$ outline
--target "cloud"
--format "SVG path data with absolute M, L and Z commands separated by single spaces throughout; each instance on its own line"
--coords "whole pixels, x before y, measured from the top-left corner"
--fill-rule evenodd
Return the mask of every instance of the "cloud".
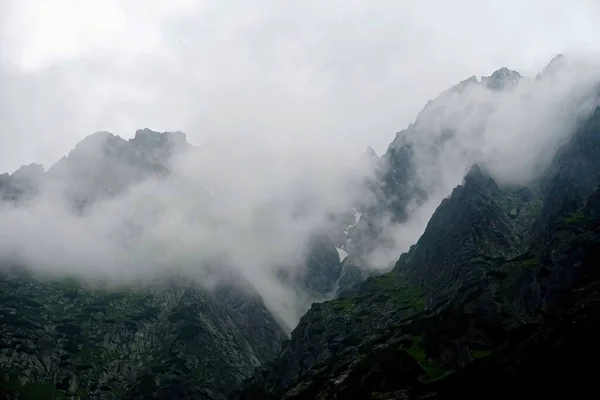
M 192 142 L 198 144 L 211 135 L 223 136 L 251 131 L 269 135 L 298 135 L 308 140 L 325 135 L 357 152 L 371 145 L 381 154 L 397 129 L 407 125 L 430 97 L 465 77 L 509 65 L 525 74 L 536 72 L 552 56 L 573 47 L 597 48 L 599 9 L 595 1 L 484 2 L 469 0 L 450 3 L 439 1 L 415 4 L 381 1 L 282 2 L 266 0 L 251 3 L 240 1 L 112 1 L 30 1 L 2 0 L 0 86 L 0 135 L 1 147 L 0 170 L 14 170 L 22 164 L 35 161 L 47 165 L 58 159 L 87 134 L 102 129 L 128 137 L 138 128 L 148 126 L 158 130 L 179 130 L 187 132 Z
M 465 174 L 475 164 L 485 168 L 501 186 L 534 185 L 551 161 L 559 147 L 569 139 L 579 124 L 587 118 L 600 103 L 600 54 L 576 52 L 567 57 L 558 57 L 536 77 L 523 77 L 505 68 L 496 72 L 490 77 L 470 78 L 444 92 L 424 108 L 407 130 L 399 134 L 392 146 L 410 146 L 416 176 L 410 183 L 426 192 L 426 201 L 409 203 L 409 219 L 399 224 L 384 221 L 384 236 L 392 239 L 394 245 L 376 249 L 371 256 L 371 263 L 384 265 L 395 262 L 401 252 L 407 251 L 423 232 L 429 219 L 442 200 L 450 194 L 453 188 L 462 183 Z
M 16 203 L 5 201 L 0 209 L 0 222 L 5 228 L 0 235 L 0 255 L 5 265 L 15 262 L 44 275 L 56 276 L 71 275 L 93 282 L 128 284 L 158 279 L 171 272 L 181 273 L 210 289 L 217 283 L 229 280 L 248 282 L 262 295 L 270 309 L 291 329 L 315 296 L 277 278 L 286 269 L 294 276 L 303 274 L 304 258 L 311 236 L 330 228 L 330 215 L 348 211 L 363 193 L 354 189 L 353 181 L 364 179 L 371 171 L 356 155 L 339 153 L 330 148 L 287 138 L 264 140 L 261 136 L 215 139 L 201 147 L 177 153 L 167 163 L 170 173 L 153 175 L 152 155 L 137 159 L 144 137 L 141 133 L 133 144 L 103 131 L 84 139 L 70 154 L 46 172 L 38 195 Z M 143 150 L 148 154 L 161 154 L 153 144 Z
M 348 210 L 366 195 L 348 181 L 370 175 L 371 169 L 356 160 L 369 144 L 382 153 L 398 129 L 407 126 L 426 102 L 462 78 L 508 66 L 532 76 L 554 55 L 572 48 L 597 49 L 599 9 L 595 1 L 482 2 L 478 1 L 402 3 L 391 1 L 280 2 L 276 1 L 88 1 L 5 1 L 0 2 L 0 170 L 11 171 L 32 161 L 50 166 L 90 132 L 107 130 L 128 139 L 139 128 L 186 132 L 199 151 L 173 160 L 173 179 L 151 179 L 130 188 L 121 195 L 94 205 L 83 218 L 74 214 L 60 186 L 47 186 L 39 199 L 25 207 L 5 207 L 0 216 L 4 228 L 0 241 L 0 254 L 17 255 L 37 268 L 58 273 L 73 273 L 96 279 L 131 280 L 158 275 L 168 266 L 199 277 L 205 285 L 222 278 L 223 268 L 242 275 L 256 287 L 273 310 L 291 327 L 298 318 L 301 296 L 274 278 L 276 268 L 301 268 L 304 243 L 315 230 L 328 228 L 328 214 Z M 429 201 L 411 211 L 411 217 L 402 225 L 384 224 L 395 245 L 373 254 L 374 266 L 385 266 L 416 240 L 437 204 L 459 183 L 469 163 L 484 162 L 502 182 L 525 181 L 536 174 L 573 123 L 563 100 L 572 98 L 570 91 L 587 86 L 586 80 L 567 80 L 555 86 L 527 81 L 510 93 L 491 92 L 475 87 L 458 96 L 448 95 L 420 114 L 410 139 L 416 142 L 419 180 L 427 187 Z M 436 159 L 429 156 L 431 145 L 447 127 L 457 134 L 440 147 Z

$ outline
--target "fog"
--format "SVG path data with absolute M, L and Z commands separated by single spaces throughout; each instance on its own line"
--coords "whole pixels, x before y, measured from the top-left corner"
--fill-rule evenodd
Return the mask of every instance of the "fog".
M 326 136 L 336 145 L 358 153 L 370 145 L 379 153 L 383 153 L 396 132 L 410 124 L 426 102 L 444 89 L 469 76 L 487 74 L 504 65 L 532 77 L 555 55 L 573 50 L 598 50 L 600 7 L 595 0 L 479 1 L 475 0 L 411 2 L 351 0 L 284 2 L 269 0 L 252 1 L 182 0 L 163 1 L 121 0 L 28 0 L 0 0 L 0 171 L 12 171 L 33 161 L 47 166 L 59 159 L 90 133 L 105 130 L 129 139 L 138 128 L 149 127 L 158 131 L 179 130 L 187 133 L 191 142 L 198 145 L 209 137 L 251 133 L 267 136 L 302 136 L 304 141 Z
M 427 194 L 427 199 L 421 204 L 415 202 L 410 205 L 409 219 L 404 224 L 390 224 L 385 227 L 387 237 L 396 245 L 375 252 L 371 257 L 373 264 L 386 265 L 398 259 L 397 255 L 415 243 L 423 232 L 429 219 L 442 200 L 450 194 L 453 188 L 462 183 L 465 175 L 474 164 L 480 165 L 500 186 L 533 185 L 549 164 L 560 146 L 567 142 L 577 128 L 600 104 L 600 56 L 596 53 L 573 53 L 568 57 L 559 54 L 535 77 L 523 77 L 518 72 L 505 69 L 496 77 L 471 77 L 445 91 L 421 111 L 406 131 L 400 132 L 391 146 L 411 145 L 415 170 L 414 184 Z M 493 87 L 501 82 L 501 87 Z
M 395 244 L 364 255 L 372 268 L 385 269 L 416 241 L 439 202 L 460 182 L 471 164 L 485 165 L 500 184 L 526 184 L 539 174 L 560 145 L 595 104 L 591 93 L 598 79 L 594 37 L 600 37 L 594 15 L 600 16 L 596 2 L 483 2 L 469 1 L 416 5 L 394 2 L 255 2 L 193 2 L 90 1 L 85 7 L 74 1 L 2 1 L 0 11 L 0 145 L 2 170 L 10 171 L 34 161 L 50 167 L 94 131 L 108 131 L 128 139 L 140 128 L 182 131 L 196 148 L 169 160 L 170 175 L 165 178 L 152 177 L 126 187 L 116 195 L 98 200 L 80 214 L 69 201 L 68 193 L 96 183 L 66 179 L 44 180 L 39 196 L 16 206 L 7 202 L 0 208 L 0 256 L 49 275 L 76 275 L 92 281 L 131 282 L 161 277 L 167 269 L 183 273 L 209 288 L 221 280 L 242 277 L 258 290 L 269 308 L 290 328 L 298 321 L 308 296 L 276 278 L 280 268 L 302 275 L 306 245 L 314 233 L 332 229 L 329 216 L 374 200 L 358 183 L 375 173 L 361 156 L 370 144 L 382 155 L 390 142 L 413 144 L 417 183 L 427 191 L 427 202 L 411 208 L 408 221 L 398 225 L 383 221 L 384 236 Z M 441 92 L 470 76 L 488 75 L 504 65 L 524 75 L 516 87 L 490 91 L 483 83 L 462 85 L 460 90 Z M 534 77 L 560 51 L 568 56 L 556 72 Z M 86 154 L 86 163 L 102 158 L 103 146 L 91 145 Z M 410 127 L 394 140 L 394 132 Z

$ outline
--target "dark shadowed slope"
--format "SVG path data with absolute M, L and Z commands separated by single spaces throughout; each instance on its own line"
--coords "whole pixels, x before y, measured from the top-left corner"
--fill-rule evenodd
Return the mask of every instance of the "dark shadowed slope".
M 18 269 L 0 275 L 1 294 L 0 299 L 0 368 L 3 372 L 0 392 L 9 397 L 20 393 L 24 399 L 61 398 L 68 394 L 84 398 L 147 398 L 155 393 L 160 398 L 186 398 L 215 399 L 224 398 L 230 387 L 249 375 L 254 368 L 273 357 L 285 336 L 258 296 L 235 287 L 219 287 L 213 292 L 206 292 L 193 282 L 182 279 L 174 279 L 159 286 L 140 288 L 93 288 L 69 279 L 47 281 L 35 279 Z
M 600 107 L 580 125 L 570 141 L 561 148 L 543 177 L 529 187 L 501 187 L 479 167 L 472 168 L 462 184 L 438 207 L 421 238 L 398 262 L 392 272 L 367 281 L 333 301 L 314 305 L 302 319 L 278 358 L 261 369 L 232 398 L 249 399 L 459 398 L 496 398 L 523 393 L 550 393 L 560 388 L 574 395 L 591 386 L 590 371 L 585 367 L 588 351 L 597 351 L 598 318 L 597 293 L 600 234 L 599 170 L 600 150 Z

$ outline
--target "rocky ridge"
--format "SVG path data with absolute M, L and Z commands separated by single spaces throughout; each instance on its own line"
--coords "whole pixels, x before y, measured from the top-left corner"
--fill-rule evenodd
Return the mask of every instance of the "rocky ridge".
M 392 272 L 366 281 L 332 301 L 314 305 L 302 319 L 277 359 L 263 367 L 231 397 L 237 399 L 446 398 L 459 395 L 488 396 L 474 390 L 462 389 L 469 379 L 482 379 L 495 384 L 504 395 L 518 392 L 519 385 L 529 391 L 534 391 L 542 376 L 534 369 L 541 365 L 535 357 L 539 349 L 554 345 L 553 340 L 566 342 L 559 356 L 573 361 L 581 357 L 567 355 L 566 349 L 581 346 L 597 347 L 590 333 L 582 329 L 572 329 L 565 321 L 581 317 L 582 325 L 598 333 L 595 303 L 598 274 L 599 212 L 600 107 L 598 107 L 559 151 L 543 176 L 526 187 L 501 187 L 480 167 L 474 166 L 459 187 L 437 209 L 418 242 L 400 258 Z M 542 370 L 557 369 L 550 376 L 574 376 L 567 365 L 553 360 Z M 401 166 L 399 170 L 410 176 L 410 169 Z
M 155 286 L 120 288 L 87 287 L 79 282 L 33 278 L 17 268 L 3 272 L 0 332 L 0 393 L 6 398 L 70 398 L 74 399 L 153 398 L 220 399 L 257 368 L 230 397 L 234 399 L 388 399 L 499 398 L 516 393 L 553 393 L 561 377 L 574 384 L 569 395 L 580 393 L 593 382 L 583 354 L 597 348 L 598 318 L 598 255 L 600 216 L 600 108 L 579 125 L 571 140 L 561 148 L 541 178 L 524 186 L 503 186 L 494 180 L 483 165 L 473 165 L 462 183 L 440 204 L 417 243 L 386 274 L 374 276 L 364 272 L 364 257 L 381 239 L 380 220 L 392 216 L 397 223 L 408 219 L 411 208 L 428 200 L 432 183 L 423 181 L 416 170 L 414 142 L 408 141 L 435 106 L 435 99 L 406 131 L 400 132 L 383 157 L 375 180 L 366 182 L 376 202 L 358 205 L 339 219 L 344 236 L 316 236 L 307 250 L 307 275 L 300 277 L 281 276 L 315 296 L 336 297 L 329 301 L 313 304 L 288 339 L 254 290 L 226 285 L 206 290 L 185 279 Z M 125 190 L 128 181 L 144 179 L 145 174 L 168 174 L 169 147 L 138 159 L 130 149 L 162 148 L 161 134 L 142 132 L 129 142 L 103 132 L 96 137 L 111 143 L 106 151 L 111 160 L 139 160 L 127 166 L 126 181 L 115 171 L 118 186 L 108 185 L 92 169 L 72 178 L 93 181 L 97 192 L 73 193 L 72 200 L 83 209 L 95 199 L 111 194 L 106 188 Z M 35 167 L 0 177 L 0 190 L 5 199 L 20 201 L 34 195 L 41 171 Z M 522 79 L 519 74 L 504 68 L 481 80 L 469 79 L 448 91 L 461 91 L 471 84 L 493 91 L 512 90 Z M 437 135 L 427 156 L 434 160 L 440 147 L 456 134 L 450 130 Z M 61 165 L 79 165 L 71 154 Z M 340 245 L 349 255 L 343 259 L 334 248 Z M 473 383 L 486 382 L 484 391 Z M 108 167 L 101 156 L 98 165 Z

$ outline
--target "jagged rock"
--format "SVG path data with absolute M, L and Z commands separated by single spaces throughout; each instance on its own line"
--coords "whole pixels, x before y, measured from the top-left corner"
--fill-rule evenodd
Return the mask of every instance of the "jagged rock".
M 38 164 L 32 164 L 20 167 L 20 168 L 12 174 L 4 174 L 0 175 L 0 198 L 4 201 L 15 203 L 28 200 L 37 195 L 40 189 L 44 173 L 44 167 Z
M 243 378 L 249 378 L 230 396 L 235 399 L 389 399 L 500 398 L 537 392 L 549 397 L 566 380 L 572 396 L 593 383 L 593 374 L 583 366 L 587 355 L 598 351 L 598 264 L 600 260 L 600 108 L 580 126 L 572 138 L 557 154 L 544 176 L 527 187 L 504 187 L 495 182 L 482 165 L 472 167 L 461 184 L 438 207 L 420 240 L 399 259 L 392 271 L 357 282 L 369 275 L 362 269 L 364 257 L 381 239 L 381 221 L 392 215 L 394 221 L 406 221 L 411 206 L 425 201 L 434 182 L 424 182 L 416 171 L 415 149 L 408 137 L 428 128 L 438 128 L 418 162 L 428 164 L 456 132 L 426 124 L 443 100 L 469 90 L 511 90 L 522 77 L 504 67 L 479 82 L 475 76 L 458 84 L 427 105 L 410 127 L 399 134 L 381 159 L 369 152 L 365 155 L 377 165 L 375 177 L 364 183 L 376 200 L 336 217 L 347 231 L 343 238 L 317 235 L 307 248 L 308 274 L 298 277 L 283 276 L 314 295 L 338 295 L 333 300 L 313 304 L 288 339 L 255 292 L 245 287 L 219 286 L 210 291 L 183 279 L 152 287 L 105 290 L 70 281 L 40 281 L 18 271 L 1 277 L 0 290 L 0 394 L 6 398 L 76 397 L 81 399 L 146 398 L 223 399 Z M 84 191 L 70 193 L 72 201 L 83 206 L 99 197 L 123 191 L 133 182 L 169 174 L 169 160 L 174 150 L 188 145 L 182 133 L 159 133 L 143 129 L 130 142 L 105 132 L 93 134 L 43 176 L 65 182 L 87 183 Z M 23 197 L 12 182 L 25 176 L 39 176 L 39 167 L 0 177 L 0 189 L 17 202 Z M 350 254 L 340 261 L 335 246 L 340 245 Z
M 536 77 L 536 79 L 544 79 L 548 78 L 555 77 L 557 73 L 567 62 L 567 58 L 562 54 L 557 54 L 550 62 Z
M 523 77 L 516 71 L 509 70 L 506 66 L 496 71 L 489 77 L 482 77 L 481 83 L 491 90 L 511 90 L 515 88 Z
M 482 168 L 475 166 L 467 174 L 463 183 L 437 209 L 420 240 L 398 262 L 392 272 L 366 281 L 333 301 L 313 306 L 292 333 L 292 340 L 284 345 L 283 352 L 232 395 L 233 399 L 313 398 L 317 399 L 400 398 L 429 399 L 464 398 L 502 398 L 519 393 L 536 393 L 540 385 L 546 385 L 540 392 L 550 394 L 564 375 L 570 384 L 579 385 L 572 393 L 581 393 L 591 385 L 591 376 L 585 368 L 570 369 L 573 363 L 583 363 L 581 353 L 597 347 L 596 334 L 600 332 L 599 315 L 596 305 L 597 282 L 581 289 L 586 294 L 574 302 L 568 291 L 600 279 L 600 188 L 597 164 L 600 152 L 596 143 L 600 135 L 596 112 L 561 150 L 536 188 L 504 188 L 497 185 Z M 384 364 L 388 354 L 394 354 L 395 360 L 407 360 L 403 367 Z M 579 318 L 583 327 L 572 330 L 572 318 Z M 560 345 L 557 359 L 553 359 L 554 346 Z M 541 370 L 553 378 L 548 385 Z M 489 393 L 480 391 L 485 387 L 492 388 Z M 396 386 L 387 384 L 395 378 Z
M 68 155 L 60 160 L 48 170 L 46 179 L 55 185 L 60 185 L 69 202 L 77 207 L 82 208 L 102 198 L 110 197 L 120 194 L 133 185 L 151 177 L 164 177 L 170 172 L 170 160 L 174 155 L 185 151 L 191 148 L 182 132 L 155 132 L 148 129 L 137 130 L 134 139 L 127 140 L 107 132 L 98 132 L 88 136 L 75 147 Z
M 179 279 L 170 284 L 143 288 L 121 288 L 105 289 L 86 286 L 71 280 L 40 280 L 19 271 L 1 275 L 0 326 L 0 368 L 4 373 L 0 386 L 0 393 L 36 393 L 40 396 L 67 393 L 76 395 L 83 399 L 116 398 L 163 398 L 214 399 L 225 398 L 229 389 L 251 374 L 254 368 L 275 356 L 286 336 L 257 295 L 249 290 L 228 286 L 217 287 L 214 292 L 206 291 L 193 282 Z

